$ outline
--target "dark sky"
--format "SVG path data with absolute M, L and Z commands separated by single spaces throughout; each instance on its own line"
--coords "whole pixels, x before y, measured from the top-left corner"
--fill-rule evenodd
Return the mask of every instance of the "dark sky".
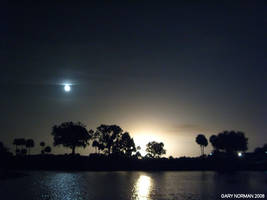
M 67 121 L 81 121 L 93 130 L 102 123 L 117 124 L 134 136 L 137 144 L 142 146 L 150 140 L 164 141 L 169 156 L 194 156 L 199 154 L 199 148 L 195 142 L 196 135 L 201 132 L 208 137 L 212 134 L 225 130 L 243 130 L 249 139 L 249 151 L 267 142 L 267 59 L 266 55 L 267 51 L 267 6 L 266 1 L 249 1 L 202 1 L 182 1 L 178 3 L 146 1 L 135 1 L 92 3 L 37 3 L 33 4 L 19 3 L 9 4 L 7 9 L 2 9 L 1 32 L 1 62 L 0 87 L 1 91 L 0 106 L 1 112 L 0 119 L 1 127 L 0 140 L 10 147 L 15 137 L 33 138 L 38 143 L 43 140 L 52 145 L 51 129 L 52 125 Z M 72 90 L 68 93 L 64 92 L 62 84 L 67 82 L 72 84 Z M 59 148 L 54 148 L 54 152 L 64 152 Z M 79 152 L 88 154 L 89 150 Z M 35 151 L 40 151 L 38 146 Z

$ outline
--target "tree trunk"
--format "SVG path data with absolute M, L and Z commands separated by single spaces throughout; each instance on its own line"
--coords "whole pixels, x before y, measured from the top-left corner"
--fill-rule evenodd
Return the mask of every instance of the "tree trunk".
M 200 145 L 201 151 L 201 156 L 205 155 L 204 154 L 204 146 L 202 145 Z
M 111 152 L 111 147 L 109 147 L 108 149 L 108 153 L 110 156 Z
M 76 154 L 75 153 L 75 146 L 72 146 L 72 155 Z

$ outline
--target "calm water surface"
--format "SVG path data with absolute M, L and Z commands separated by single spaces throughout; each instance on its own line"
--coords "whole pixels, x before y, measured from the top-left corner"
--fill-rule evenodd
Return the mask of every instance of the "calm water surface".
M 265 193 L 266 197 L 267 185 L 267 172 L 238 172 L 234 173 L 198 172 L 57 172 L 36 171 L 32 172 L 27 172 L 22 177 L 5 180 L 0 180 L 0 199 L 7 200 L 11 199 L 18 200 L 100 200 L 171 200 L 175 199 L 184 200 L 213 200 L 220 199 L 221 193 Z

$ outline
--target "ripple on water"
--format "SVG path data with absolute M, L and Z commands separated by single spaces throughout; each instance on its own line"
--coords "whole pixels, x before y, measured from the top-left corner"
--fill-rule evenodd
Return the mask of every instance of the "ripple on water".
M 48 172 L 40 171 L 38 172 L 29 172 L 28 176 L 24 176 L 19 178 L 6 180 L 0 180 L 0 195 L 1 199 L 53 200 L 116 200 L 120 199 L 127 200 L 166 200 L 173 199 L 196 200 L 209 200 L 220 199 L 220 193 L 230 193 L 233 191 L 243 193 L 249 193 L 253 192 L 262 193 L 266 192 L 267 182 L 267 172 L 239 172 L 235 174 L 218 174 L 215 172 L 68 172 Z

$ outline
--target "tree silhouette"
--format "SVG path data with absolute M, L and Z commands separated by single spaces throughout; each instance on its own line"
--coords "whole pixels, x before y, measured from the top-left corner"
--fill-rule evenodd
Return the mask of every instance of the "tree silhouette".
M 239 131 L 235 132 L 236 131 L 225 131 L 221 133 L 220 133 L 216 136 L 214 135 L 210 137 L 210 141 L 211 143 L 215 149 L 224 151 L 230 154 L 236 153 L 238 151 L 245 151 L 247 150 L 248 138 L 246 138 L 244 133 Z
M 100 145 L 98 141 L 99 139 L 99 133 L 100 132 L 97 131 L 93 132 L 92 137 L 93 142 L 92 143 L 92 147 L 95 148 L 95 153 L 99 153 L 97 152 L 100 151 Z
M 8 150 L 0 140 L 0 158 L 6 156 L 8 154 Z
M 217 146 L 218 148 L 217 140 L 217 136 L 215 135 L 211 135 L 213 136 L 210 136 L 209 140 L 212 145 L 214 149 L 214 150 L 218 150 Z
M 52 150 L 50 146 L 46 146 L 44 150 L 45 153 L 50 153 Z
M 87 131 L 86 126 L 79 122 L 75 123 L 71 122 L 65 122 L 57 126 L 58 125 L 53 126 L 51 135 L 52 133 L 54 141 L 54 146 L 62 145 L 65 147 L 71 148 L 72 152 L 72 154 L 75 154 L 75 148 L 78 147 L 83 147 L 85 148 L 88 144 L 89 146 L 89 141 L 92 137 L 92 131 L 90 131 L 91 134 Z
M 204 149 L 208 144 L 208 142 L 205 136 L 206 135 L 200 134 L 198 135 L 197 135 L 196 139 L 196 143 L 200 145 L 201 152 L 201 156 L 205 155 L 204 154 Z
M 135 155 L 136 158 L 138 159 L 142 159 L 142 156 L 140 152 L 138 150 Z
M 17 154 L 22 151 L 18 149 L 18 146 L 24 146 L 26 144 L 26 140 L 23 138 L 15 138 L 13 141 L 13 146 L 14 144 L 16 148 L 15 152 L 16 150 L 16 154 Z
M 104 153 L 108 155 L 113 154 L 128 156 L 128 157 L 132 156 L 135 151 L 136 153 L 136 149 L 135 144 L 133 138 L 131 138 L 129 133 L 127 132 L 123 132 L 122 128 L 117 125 L 103 125 L 103 124 L 96 128 L 98 129 L 94 132 L 94 134 L 93 138 L 95 139 L 92 145 L 92 146 L 96 148 L 100 151 L 104 151 Z
M 98 145 L 98 149 L 105 152 L 109 156 L 112 152 L 114 148 L 114 151 L 116 147 L 115 147 L 118 140 L 121 136 L 123 132 L 123 131 L 119 126 L 115 125 L 103 125 L 103 124 L 98 127 L 94 135 L 97 137 Z
M 26 155 L 27 153 L 27 149 L 23 148 L 25 149 L 21 149 L 21 155 Z
M 265 144 L 261 147 L 259 147 L 255 148 L 254 153 L 259 154 L 266 154 L 267 152 L 267 144 Z
M 97 149 L 99 148 L 99 144 L 97 140 L 94 140 L 92 144 L 92 147 L 96 148 L 95 149 L 95 153 L 97 153 Z
M 30 149 L 34 147 L 35 145 L 34 140 L 33 139 L 30 139 L 26 140 L 26 148 L 28 148 L 28 151 L 30 155 Z
M 46 153 L 44 152 L 45 142 L 41 141 L 43 142 L 40 142 L 40 146 L 42 147 L 41 151 L 41 155 L 42 154 Z
M 158 142 L 153 141 L 151 142 L 150 142 L 146 145 L 147 149 L 146 147 L 146 152 L 149 153 L 145 156 L 155 158 L 160 158 L 160 156 L 166 154 L 166 150 L 164 148 L 164 144 L 162 142 L 158 143 Z
M 19 143 L 18 139 L 14 139 L 13 141 L 13 145 L 15 145 L 15 149 L 16 155 L 18 153 L 18 149 Z
M 140 153 L 141 147 L 139 146 L 137 146 L 136 149 L 135 157 L 139 159 L 143 158 L 142 157 L 142 154 Z
M 128 157 L 132 156 L 133 153 L 136 152 L 136 147 L 133 138 L 131 138 L 128 132 L 126 132 L 119 136 L 114 146 L 113 151 L 119 154 L 128 156 Z

